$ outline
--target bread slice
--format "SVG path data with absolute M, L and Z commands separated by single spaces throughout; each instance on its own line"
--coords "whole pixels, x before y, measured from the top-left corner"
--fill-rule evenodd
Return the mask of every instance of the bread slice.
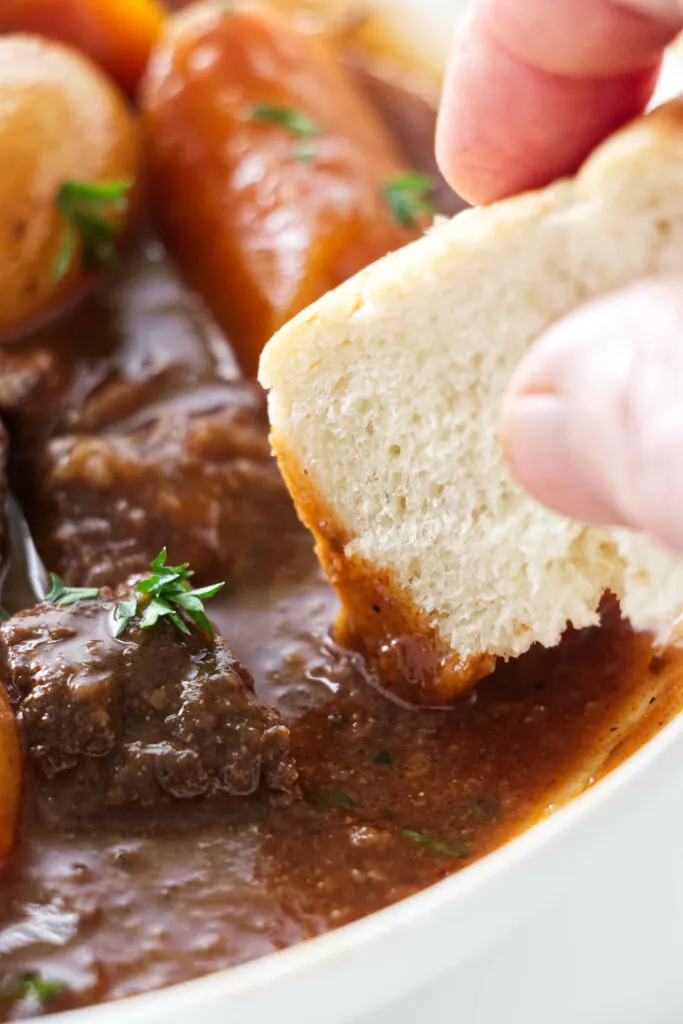
M 521 655 L 534 643 L 555 646 L 568 623 L 578 628 L 597 624 L 604 591 L 618 595 L 623 613 L 638 627 L 674 614 L 683 602 L 683 562 L 655 546 L 646 536 L 623 529 L 591 528 L 549 512 L 526 495 L 511 477 L 497 439 L 500 403 L 514 368 L 536 337 L 554 321 L 588 299 L 648 275 L 683 270 L 683 102 L 671 102 L 619 132 L 594 152 L 575 178 L 481 209 L 469 210 L 433 228 L 425 237 L 370 267 L 300 314 L 271 340 L 261 357 L 260 382 L 269 390 L 272 443 L 302 520 L 315 534 L 320 559 L 342 601 L 337 637 L 379 663 L 386 680 L 413 699 L 443 701 L 491 670 L 496 659 Z

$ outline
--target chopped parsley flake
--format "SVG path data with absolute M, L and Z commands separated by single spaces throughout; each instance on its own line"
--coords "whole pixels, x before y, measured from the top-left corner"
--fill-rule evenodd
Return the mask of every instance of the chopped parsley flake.
M 249 114 L 250 120 L 264 123 L 279 124 L 286 128 L 293 134 L 300 137 L 309 137 L 319 134 L 320 129 L 317 123 L 304 112 L 276 104 L 262 103 L 251 106 Z
M 435 213 L 435 206 L 432 196 L 435 185 L 429 176 L 414 172 L 387 179 L 382 186 L 382 192 L 391 213 L 395 221 L 405 227 L 415 227 L 423 215 Z
M 374 755 L 372 759 L 373 763 L 379 765 L 388 765 L 392 763 L 392 756 L 390 752 L 386 750 L 381 750 Z
M 14 1000 L 27 998 L 39 1003 L 42 1008 L 48 1001 L 63 990 L 64 986 L 61 982 L 44 979 L 37 974 L 20 977 L 7 977 L 0 979 L 0 999 Z
M 45 600 L 62 607 L 72 605 L 81 601 L 96 599 L 99 595 L 99 589 L 95 587 L 67 587 L 59 576 L 55 574 L 50 574 L 52 586 L 50 591 L 46 596 Z
M 193 574 L 188 563 L 172 566 L 166 565 L 167 553 L 164 547 L 157 557 L 150 563 L 151 575 L 136 584 L 131 595 L 117 605 L 114 636 L 119 637 L 124 633 L 133 618 L 139 618 L 141 628 L 151 628 L 162 618 L 168 618 L 180 632 L 189 635 L 191 631 L 188 619 L 202 632 L 209 636 L 213 636 L 213 628 L 204 609 L 203 601 L 213 597 L 224 586 L 223 582 L 192 590 L 188 580 Z
M 339 789 L 334 789 L 322 792 L 317 795 L 313 803 L 314 809 L 319 812 L 322 813 L 334 808 L 353 808 L 357 806 L 357 801 L 352 798 L 346 791 Z
M 491 800 L 484 798 L 477 798 L 469 794 L 465 794 L 465 800 L 471 812 L 483 821 L 490 822 L 494 821 L 497 816 L 498 810 L 497 805 Z
M 437 853 L 450 858 L 462 859 L 468 857 L 470 852 L 468 845 L 464 840 L 460 839 L 454 844 L 448 844 L 438 841 L 427 835 L 410 829 L 401 828 L 397 828 L 396 831 L 398 835 L 420 845 L 428 847 Z
M 127 180 L 96 183 L 68 180 L 61 185 L 55 201 L 64 221 L 64 233 L 51 269 L 54 282 L 59 282 L 71 268 L 79 239 L 82 246 L 82 260 L 86 270 L 115 266 L 118 258 L 116 243 L 117 234 L 127 213 L 132 182 Z
M 317 147 L 311 142 L 303 142 L 292 149 L 292 154 L 295 161 L 302 164 L 310 164 L 314 162 L 317 155 Z

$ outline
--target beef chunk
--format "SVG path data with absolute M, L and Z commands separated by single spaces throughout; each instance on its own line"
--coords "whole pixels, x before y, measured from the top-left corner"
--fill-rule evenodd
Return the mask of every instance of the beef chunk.
M 47 602 L 20 613 L 0 626 L 0 659 L 3 681 L 16 707 L 30 759 L 41 777 L 59 784 L 66 779 L 74 817 L 86 819 L 106 808 L 135 804 L 149 806 L 216 793 L 245 798 L 262 790 L 292 795 L 296 792 L 297 772 L 289 751 L 289 732 L 277 713 L 254 697 L 252 677 L 234 657 L 223 639 L 181 634 L 168 620 L 159 620 L 153 628 L 142 630 L 134 620 L 119 640 L 112 636 L 112 617 L 117 598 L 109 590 L 96 599 L 61 608 Z
M 257 570 L 262 573 L 282 549 L 283 535 L 302 533 L 275 461 L 270 454 L 263 396 L 253 385 L 236 382 L 230 389 L 230 402 L 211 412 L 170 411 L 134 429 L 91 436 L 61 436 L 49 442 L 29 508 L 29 518 L 44 562 L 72 585 L 118 585 L 132 573 L 145 572 L 162 545 L 168 548 L 170 562 L 191 561 L 199 582 L 214 582 L 217 575 L 233 581 Z
M 1 605 L 6 591 L 8 571 L 11 562 L 13 549 L 13 539 L 10 532 L 7 519 L 8 499 L 8 481 L 7 472 L 8 450 L 8 437 L 2 424 L 0 422 L 0 583 L 2 587 L 3 594 L 0 598 Z
M 119 274 L 108 277 L 103 288 L 92 294 L 18 344 L 0 347 L 0 413 L 24 456 L 56 433 L 97 431 L 160 399 L 235 376 L 236 367 L 227 344 L 193 297 L 184 288 L 167 263 L 140 253 L 128 259 Z
M 4 549 L 5 544 L 4 511 L 8 495 L 7 476 L 8 440 L 5 429 L 0 422 L 0 549 Z
M 46 346 L 0 346 L 0 415 L 9 428 L 13 442 L 21 446 L 22 456 L 45 435 L 50 433 L 57 421 L 70 381 L 71 368 L 68 361 L 61 353 Z

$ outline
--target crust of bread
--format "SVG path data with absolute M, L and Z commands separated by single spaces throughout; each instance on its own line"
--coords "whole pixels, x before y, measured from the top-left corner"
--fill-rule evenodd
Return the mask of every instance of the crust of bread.
M 345 608 L 336 635 L 380 664 L 388 649 L 400 652 L 387 671 L 401 674 L 400 650 L 418 642 L 427 698 L 457 693 L 483 675 L 497 657 L 516 657 L 536 642 L 553 647 L 569 622 L 577 628 L 599 624 L 599 604 L 606 589 L 616 594 L 626 615 L 637 628 L 674 615 L 683 603 L 683 561 L 661 550 L 644 535 L 627 530 L 585 526 L 547 511 L 522 492 L 510 475 L 496 436 L 500 404 L 515 365 L 539 334 L 584 301 L 651 275 L 683 271 L 683 102 L 674 100 L 622 130 L 597 149 L 575 177 L 486 208 L 470 210 L 434 227 L 425 237 L 369 267 L 300 314 L 272 339 L 261 356 L 260 381 L 267 388 L 274 446 L 301 518 L 316 536 L 320 558 Z M 368 609 L 374 604 L 387 609 L 374 620 Z
M 406 702 L 436 707 L 442 706 L 492 672 L 497 658 L 486 653 L 463 658 L 447 644 L 390 571 L 349 552 L 351 537 L 339 522 L 299 461 L 273 431 L 271 443 L 287 486 L 294 498 L 299 517 L 315 538 L 316 552 L 321 565 L 340 599 L 341 605 L 333 630 L 334 641 L 362 654 L 370 671 L 376 673 L 382 684 Z

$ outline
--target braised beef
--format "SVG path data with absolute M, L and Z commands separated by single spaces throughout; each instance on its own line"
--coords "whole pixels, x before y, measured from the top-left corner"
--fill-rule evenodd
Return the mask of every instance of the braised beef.
M 0 347 L 0 415 L 9 427 L 22 461 L 22 474 L 33 450 L 54 434 L 97 431 L 151 404 L 236 375 L 236 364 L 226 341 L 196 298 L 182 286 L 156 244 L 149 252 L 137 252 L 105 287 L 79 302 L 72 310 L 15 345 Z
M 117 585 L 132 573 L 144 571 L 163 544 L 168 548 L 170 562 L 190 561 L 199 582 L 214 582 L 216 577 L 231 580 L 266 567 L 283 535 L 299 531 L 295 514 L 269 447 L 263 396 L 248 383 L 234 384 L 228 405 L 206 414 L 192 415 L 182 411 L 166 413 L 137 429 L 90 436 L 67 435 L 53 439 L 47 447 L 28 514 L 44 561 L 73 585 Z
M 22 430 L 22 441 L 27 442 L 39 422 L 41 431 L 48 429 L 48 422 L 61 401 L 61 396 L 68 380 L 68 369 L 56 351 L 43 347 L 32 347 L 25 349 L 4 346 L 0 348 L 0 409 L 4 420 L 12 424 L 20 422 Z
M 4 428 L 0 422 L 0 580 L 4 574 L 6 567 L 9 540 L 6 528 L 6 520 L 5 513 L 8 495 L 7 478 L 8 444 L 8 437 Z
M 89 820 L 105 808 L 136 804 L 148 806 L 220 792 L 236 797 L 249 797 L 260 788 L 291 796 L 296 792 L 297 772 L 289 751 L 289 731 L 276 712 L 255 698 L 252 678 L 221 638 L 209 639 L 197 633 L 185 637 L 168 620 L 160 620 L 153 629 L 143 629 L 133 620 L 120 640 L 112 636 L 112 617 L 117 598 L 110 590 L 98 598 L 62 608 L 48 602 L 18 614 L 0 627 L 1 674 L 16 708 L 29 757 L 40 777 L 59 786 L 48 797 L 61 793 L 60 824 L 64 826 L 64 787 L 70 795 L 70 816 L 76 821 Z

